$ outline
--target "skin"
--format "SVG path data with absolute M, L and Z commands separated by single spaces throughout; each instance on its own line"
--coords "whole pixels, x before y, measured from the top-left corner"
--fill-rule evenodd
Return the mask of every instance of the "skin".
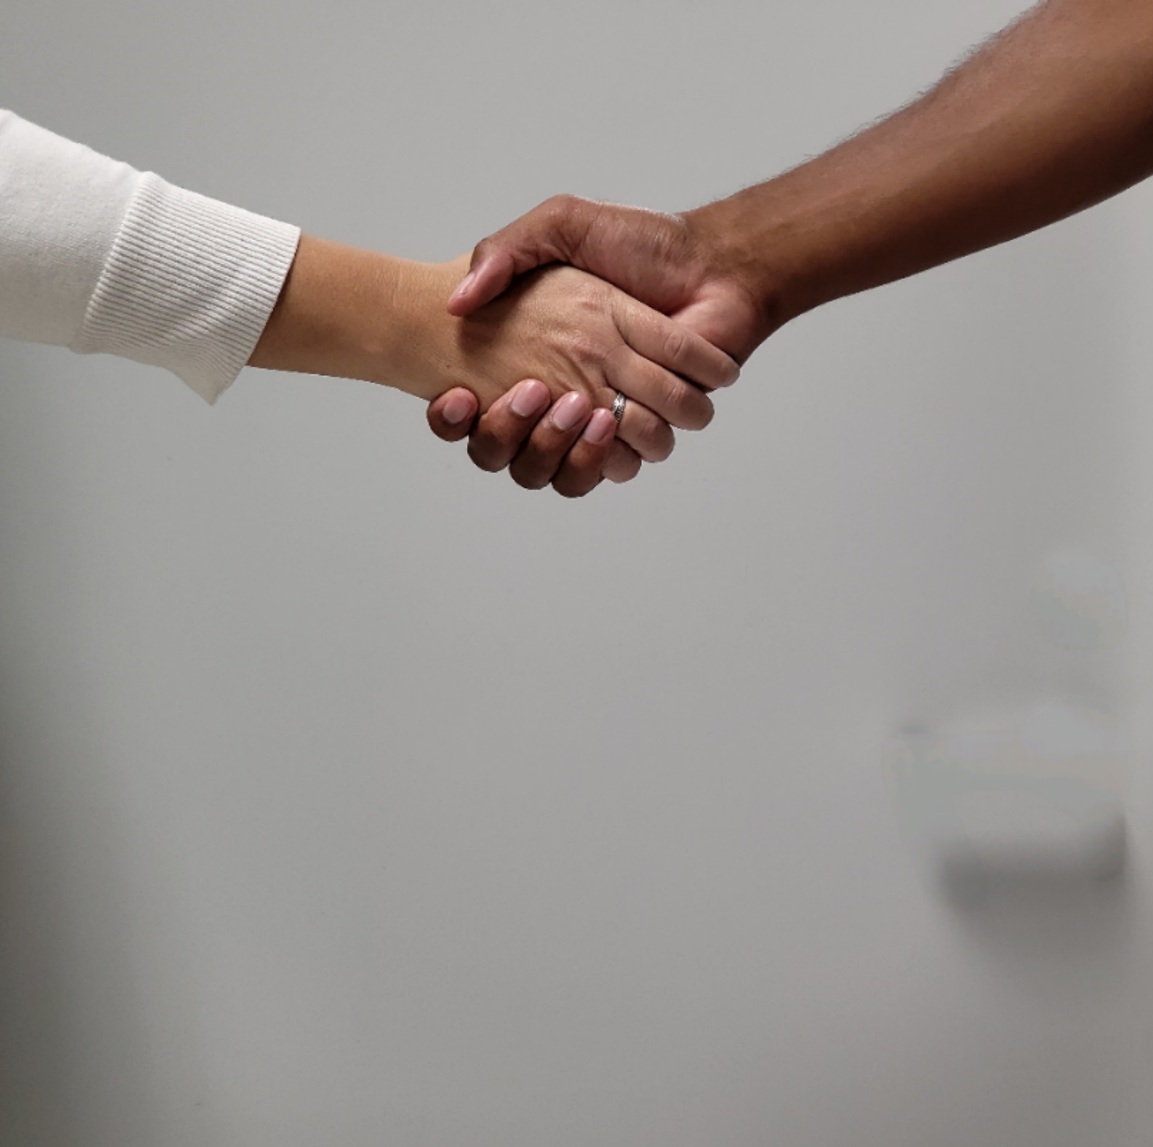
M 1040 228 L 1111 197 L 1153 173 L 1153 4 L 1146 0 L 1047 0 L 995 37 L 919 99 L 812 161 L 724 200 L 683 214 L 662 214 L 564 196 L 548 201 L 476 247 L 468 274 L 448 303 L 452 314 L 463 315 L 500 294 L 516 276 L 545 263 L 564 262 L 590 271 L 697 331 L 741 361 L 782 325 L 824 303 L 903 278 Z M 574 465 L 535 441 L 536 429 L 512 423 L 495 410 L 477 421 L 471 434 L 484 439 L 486 461 L 518 459 L 525 446 L 532 449 L 532 482 L 548 480 L 550 465 L 571 474 Z M 443 439 L 463 438 L 463 419 L 450 429 L 442 419 L 446 402 L 469 407 L 466 395 L 450 393 L 430 406 L 429 425 Z
M 594 487 L 604 472 L 630 478 L 641 462 L 666 459 L 675 444 L 671 427 L 699 429 L 712 419 L 712 404 L 705 391 L 734 381 L 737 365 L 707 341 L 604 282 L 569 267 L 550 268 L 526 277 L 497 301 L 461 319 L 448 314 L 445 303 L 467 266 L 467 258 L 444 264 L 422 264 L 304 236 L 276 307 L 250 360 L 252 366 L 368 380 L 429 400 L 443 391 L 447 379 L 467 388 L 469 413 L 498 408 L 538 427 L 538 442 L 551 461 L 559 452 L 570 456 L 572 481 L 563 469 L 554 481 L 561 493 L 577 496 Z M 618 427 L 609 409 L 618 390 L 632 399 Z M 443 405 L 446 421 L 454 415 L 451 400 Z M 531 445 L 521 465 L 535 463 Z M 533 375 L 507 397 L 510 385 Z

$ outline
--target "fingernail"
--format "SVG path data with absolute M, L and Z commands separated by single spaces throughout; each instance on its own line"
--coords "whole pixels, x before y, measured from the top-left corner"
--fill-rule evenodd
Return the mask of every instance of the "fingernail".
M 536 380 L 524 380 L 513 389 L 510 405 L 513 413 L 519 417 L 525 418 L 542 413 L 548 403 L 549 391 L 543 382 Z
M 450 425 L 455 426 L 466 420 L 471 414 L 473 410 L 473 405 L 468 395 L 456 394 L 449 398 L 444 407 L 442 412 L 444 420 Z
M 741 373 L 741 368 L 739 364 L 733 361 L 730 371 L 727 385 L 735 384 L 739 380 Z
M 455 301 L 464 295 L 475 280 L 475 272 L 469 271 L 464 278 L 456 288 L 450 297 L 450 302 Z
M 585 397 L 575 392 L 567 395 L 555 406 L 552 415 L 552 421 L 555 427 L 563 432 L 568 432 L 574 429 L 586 416 L 587 410 Z
M 582 437 L 594 445 L 602 445 L 608 441 L 615 435 L 616 423 L 612 414 L 607 410 L 600 408 L 595 411 L 584 431 Z

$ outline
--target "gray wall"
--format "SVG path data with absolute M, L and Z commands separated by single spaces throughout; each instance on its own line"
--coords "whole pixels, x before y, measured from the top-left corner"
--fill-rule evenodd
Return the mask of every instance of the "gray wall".
M 480 473 L 426 432 L 419 403 L 363 384 L 248 372 L 214 410 L 155 370 L 18 344 L 0 345 L 0 1135 L 5 1147 L 232 1147 L 393 1144 L 416 1147 L 695 1147 L 713 1144 L 1072 1147 L 1147 1144 L 1151 1011 L 1148 746 L 1153 742 L 1150 509 L 1153 195 L 1144 189 L 1048 233 L 804 318 L 762 349 L 709 428 L 636 483 L 571 504 Z M 419 4 L 5 0 L 0 41 L 0 104 L 171 180 L 345 241 L 427 259 L 444 258 L 559 189 L 669 208 L 691 206 L 792 164 L 908 98 L 1021 6 L 1015 1 Z

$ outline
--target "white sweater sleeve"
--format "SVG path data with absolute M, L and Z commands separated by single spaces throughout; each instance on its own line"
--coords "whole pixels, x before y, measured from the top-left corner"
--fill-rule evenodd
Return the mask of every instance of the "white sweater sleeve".
M 83 353 L 109 353 L 170 369 L 210 403 L 231 384 L 248 360 L 268 320 L 295 255 L 299 229 L 172 186 L 154 174 L 140 172 L 36 126 L 0 108 L 0 336 L 61 345 Z

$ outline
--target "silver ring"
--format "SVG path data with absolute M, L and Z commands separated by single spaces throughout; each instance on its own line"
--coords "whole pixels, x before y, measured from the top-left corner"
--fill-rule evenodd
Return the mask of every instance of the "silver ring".
M 624 394 L 618 391 L 615 396 L 612 406 L 611 411 L 615 421 L 619 424 L 622 420 L 627 399 Z

